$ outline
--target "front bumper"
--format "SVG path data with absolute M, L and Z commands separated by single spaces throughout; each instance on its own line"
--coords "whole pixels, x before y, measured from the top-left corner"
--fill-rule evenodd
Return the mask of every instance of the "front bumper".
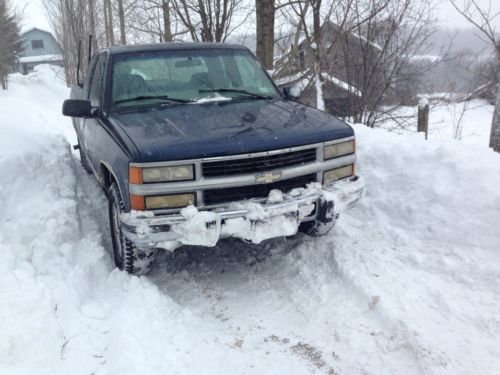
M 256 243 L 275 237 L 292 235 L 297 232 L 299 224 L 304 221 L 325 219 L 325 210 L 327 210 L 326 216 L 335 219 L 342 210 L 353 205 L 365 195 L 366 189 L 364 180 L 358 176 L 338 182 L 325 189 L 316 183 L 304 189 L 296 189 L 288 194 L 283 194 L 278 191 L 274 191 L 265 202 L 246 201 L 232 203 L 227 208 L 210 211 L 199 211 L 193 207 L 187 207 L 178 214 L 170 215 L 155 215 L 152 211 L 123 213 L 120 218 L 123 234 L 140 247 L 161 247 L 169 250 L 173 250 L 181 245 L 215 246 L 220 238 L 229 237 L 235 237 Z

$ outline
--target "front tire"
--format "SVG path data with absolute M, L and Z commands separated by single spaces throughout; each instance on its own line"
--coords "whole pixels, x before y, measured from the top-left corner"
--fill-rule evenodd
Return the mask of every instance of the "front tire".
M 78 148 L 80 157 L 80 161 L 82 166 L 87 173 L 91 174 L 92 172 L 87 156 L 80 143 L 79 141 Z
M 120 270 L 124 270 L 133 275 L 142 275 L 146 274 L 150 271 L 154 258 L 154 249 L 150 248 L 139 249 L 136 245 L 125 236 L 121 229 L 119 216 L 124 210 L 124 205 L 117 185 L 113 182 L 108 191 L 109 214 L 114 260 L 116 265 Z
M 325 202 L 321 202 L 318 206 L 318 211 L 315 220 L 307 221 L 300 224 L 299 230 L 309 236 L 315 237 L 322 236 L 327 234 L 331 231 L 335 224 L 338 215 L 335 214 L 334 209 L 334 205 L 332 201 L 327 201 Z

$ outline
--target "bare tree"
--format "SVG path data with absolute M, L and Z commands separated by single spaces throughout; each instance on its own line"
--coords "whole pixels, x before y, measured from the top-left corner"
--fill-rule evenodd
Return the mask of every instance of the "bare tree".
M 275 0 L 256 0 L 256 52 L 257 56 L 261 61 L 266 69 L 271 70 L 273 69 L 274 48 L 274 35 L 275 13 Z
M 346 28 L 351 16 L 351 11 L 353 0 L 337 0 L 324 2 L 320 0 L 288 0 L 279 4 L 282 15 L 293 27 L 294 33 L 293 37 L 288 39 L 290 45 L 284 48 L 286 52 L 280 58 L 276 76 L 284 74 L 292 66 L 292 70 L 301 70 L 302 74 L 296 75 L 296 80 L 301 80 L 309 76 L 309 82 L 306 87 L 314 83 L 316 91 L 316 107 L 321 110 L 325 109 L 323 94 L 324 72 L 323 68 L 326 56 L 332 51 L 334 41 L 324 36 L 324 26 L 333 21 L 341 29 Z M 306 45 L 309 53 L 308 64 L 305 64 L 305 58 L 302 48 Z
M 244 23 L 248 18 L 250 11 L 245 0 L 172 0 L 172 5 L 179 20 L 184 26 L 191 37 L 193 41 L 214 42 L 224 42 L 233 31 Z M 238 19 L 238 23 L 234 25 L 234 19 L 236 15 Z
M 19 55 L 22 51 L 24 49 L 18 26 L 19 17 L 11 8 L 9 0 L 0 0 L 0 84 L 3 90 L 7 90 L 7 77 L 9 72 L 9 68 L 16 62 Z
M 113 46 L 115 43 L 113 20 L 113 15 L 111 3 L 111 0 L 103 0 L 103 11 L 104 25 L 106 41 L 106 46 Z
M 166 42 L 171 42 L 172 40 L 171 21 L 170 4 L 170 0 L 162 0 L 162 9 L 164 28 L 163 37 L 163 41 Z
M 491 1 L 488 7 L 481 7 L 476 0 L 468 0 L 460 4 L 455 0 L 450 1 L 455 8 L 469 23 L 473 25 L 492 46 L 495 52 L 497 66 L 500 66 L 500 37 L 498 34 L 493 21 L 500 16 L 500 12 L 492 12 Z M 500 69 L 497 67 L 497 93 L 491 129 L 490 141 L 490 145 L 496 152 L 500 152 Z
M 285 9 L 285 16 L 291 23 L 295 23 L 295 33 L 281 66 L 277 68 L 279 74 L 303 72 L 295 75 L 297 81 L 309 76 L 310 82 L 307 87 L 315 85 L 317 95 L 316 104 L 319 109 L 324 109 L 322 90 L 326 79 L 341 85 L 357 99 L 353 102 L 357 108 L 354 120 L 372 126 L 398 108 L 401 103 L 399 96 L 403 87 L 416 86 L 417 79 L 421 73 L 418 69 L 411 68 L 411 56 L 424 52 L 432 27 L 428 0 L 373 0 L 367 1 L 339 0 L 323 3 L 319 0 L 289 0 L 289 6 Z
M 118 12 L 119 21 L 120 29 L 120 41 L 122 45 L 126 45 L 127 43 L 126 39 L 125 24 L 125 14 L 124 9 L 123 0 L 117 0 Z
M 84 44 L 81 52 L 81 56 L 78 56 L 78 46 L 81 41 L 88 41 L 88 36 L 98 32 L 91 29 L 91 19 L 96 17 L 90 14 L 87 0 L 42 0 L 55 32 L 56 38 L 60 44 L 62 52 L 64 63 L 67 84 L 75 84 L 76 82 L 78 60 L 81 58 L 82 63 L 80 67 L 82 72 L 86 69 L 85 62 L 89 60 L 88 52 L 88 46 Z M 98 24 L 94 23 L 94 29 Z M 98 37 L 95 34 L 93 39 Z
M 172 29 L 173 24 L 172 19 L 171 0 L 143 0 L 140 7 L 137 6 L 129 8 L 127 19 L 127 28 L 136 32 L 136 36 L 140 39 L 143 34 L 146 38 L 152 41 L 169 42 L 173 41 L 175 37 L 179 35 L 178 31 Z M 174 27 L 176 25 L 174 21 Z
M 356 11 L 355 23 L 352 32 L 356 38 L 344 38 L 342 45 L 345 51 L 344 56 L 348 82 L 352 82 L 363 94 L 361 103 L 362 109 L 354 120 L 373 127 L 380 119 L 383 114 L 385 119 L 390 113 L 394 113 L 406 100 L 405 96 L 415 94 L 418 86 L 420 77 L 427 66 L 420 68 L 415 67 L 410 61 L 413 56 L 425 53 L 428 47 L 428 40 L 433 30 L 432 26 L 434 22 L 430 14 L 431 2 L 427 0 L 393 0 L 385 4 L 382 11 L 377 11 L 375 16 L 359 17 L 360 11 Z M 358 50 L 357 56 L 349 52 Z
M 95 17 L 96 19 L 95 6 L 95 0 L 88 0 L 88 7 L 89 23 L 90 31 L 91 35 L 93 35 L 92 43 L 92 47 L 94 51 L 98 49 L 97 44 L 97 39 L 96 22 Z

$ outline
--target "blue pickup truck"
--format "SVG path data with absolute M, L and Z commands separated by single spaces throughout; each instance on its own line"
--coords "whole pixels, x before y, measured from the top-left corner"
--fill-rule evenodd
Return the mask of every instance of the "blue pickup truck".
M 355 174 L 355 136 L 352 128 L 338 119 L 292 100 L 287 90 L 280 91 L 252 53 L 246 47 L 211 43 L 172 43 L 108 48 L 93 55 L 83 84 L 72 87 L 71 98 L 63 103 L 63 114 L 72 117 L 83 167 L 97 178 L 107 195 L 114 260 L 118 268 L 133 274 L 144 274 L 149 272 L 157 249 L 173 250 L 184 244 L 214 246 L 221 237 L 235 237 L 256 243 L 272 237 L 292 235 L 299 230 L 313 236 L 327 233 L 334 224 L 341 209 L 358 201 L 365 193 L 364 181 Z

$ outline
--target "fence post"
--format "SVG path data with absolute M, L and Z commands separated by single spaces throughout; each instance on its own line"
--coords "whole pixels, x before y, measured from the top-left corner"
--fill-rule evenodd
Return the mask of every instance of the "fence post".
M 427 104 L 423 106 L 419 104 L 418 109 L 417 131 L 418 132 L 424 132 L 425 134 L 425 138 L 427 141 L 428 137 L 428 133 L 429 113 L 429 105 Z

